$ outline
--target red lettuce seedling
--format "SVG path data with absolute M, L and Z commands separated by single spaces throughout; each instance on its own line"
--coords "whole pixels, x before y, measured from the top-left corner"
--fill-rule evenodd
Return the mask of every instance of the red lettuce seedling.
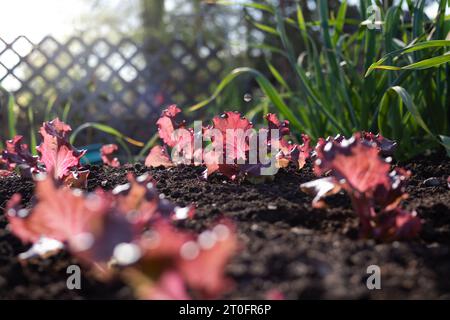
M 10 225 L 11 231 L 24 242 L 36 244 L 44 238 L 58 241 L 69 246 L 69 249 L 86 259 L 94 262 L 107 261 L 113 253 L 114 246 L 120 243 L 129 242 L 134 239 L 157 218 L 166 218 L 174 220 L 184 219 L 192 217 L 195 209 L 190 207 L 185 208 L 177 207 L 157 193 L 152 179 L 147 175 L 141 176 L 136 179 L 130 174 L 128 178 L 130 183 L 116 187 L 111 193 L 101 190 L 83 195 L 81 191 L 61 187 L 51 176 L 37 181 L 36 190 L 37 205 L 30 210 L 20 207 L 21 198 L 20 194 L 15 194 L 7 204 L 6 212 Z
M 140 232 L 153 221 L 160 218 L 166 218 L 170 220 L 181 220 L 194 217 L 195 207 L 180 207 L 173 204 L 162 194 L 157 193 L 156 184 L 151 175 L 145 174 L 134 179 L 133 174 L 128 174 L 128 183 L 120 185 L 113 189 L 112 193 L 113 197 L 112 202 L 118 209 L 118 211 L 125 215 L 129 221 L 133 223 Z
M 253 124 L 245 117 L 238 112 L 231 112 L 229 111 L 213 118 L 213 124 L 212 129 L 218 130 L 222 135 L 222 139 L 218 140 L 213 139 L 213 144 L 223 144 L 224 155 L 225 159 L 234 160 L 241 159 L 245 159 L 247 151 L 249 151 L 250 147 L 248 139 L 240 139 L 239 135 L 240 131 L 245 134 L 249 130 L 253 129 Z
M 117 157 L 114 156 L 114 153 L 118 151 L 118 146 L 115 144 L 106 144 L 108 145 L 103 145 L 100 150 L 101 156 L 101 158 L 104 164 L 113 167 L 120 167 L 120 163 Z
M 398 207 L 402 199 L 406 199 L 407 195 L 404 190 L 404 183 L 411 173 L 399 168 L 390 171 L 390 164 L 379 156 L 380 149 L 376 143 L 362 138 L 358 132 L 350 139 L 332 139 L 325 143 L 320 143 L 316 148 L 316 157 L 314 170 L 317 175 L 329 174 L 330 176 L 300 185 L 302 190 L 314 195 L 313 206 L 318 207 L 324 207 L 323 197 L 337 192 L 343 188 L 351 198 L 353 207 L 360 219 L 360 237 L 372 237 L 382 240 L 408 239 L 417 236 L 421 228 L 421 222 L 414 212 L 410 213 L 403 210 Z
M 45 122 L 39 131 L 43 141 L 37 148 L 40 155 L 39 161 L 45 165 L 45 170 L 52 173 L 56 179 L 62 181 L 67 185 L 71 187 L 86 187 L 87 183 L 88 170 L 82 170 L 80 163 L 80 159 L 84 156 L 85 151 L 79 151 L 72 146 L 69 141 L 69 134 L 72 128 L 57 118 L 49 122 Z
M 205 177 L 217 171 L 233 180 L 237 178 L 240 174 L 245 174 L 244 170 L 250 171 L 251 167 L 244 164 L 248 159 L 247 155 L 250 148 L 249 141 L 249 137 L 245 138 L 239 137 L 240 132 L 244 134 L 249 130 L 253 130 L 253 124 L 247 119 L 237 112 L 226 112 L 219 116 L 213 117 L 213 126 L 208 130 L 218 130 L 220 134 L 218 137 L 214 136 L 211 137 L 213 149 L 204 155 L 206 164 Z
M 262 163 L 260 158 L 256 163 L 248 163 L 250 158 L 250 153 L 255 146 L 250 143 L 251 136 L 243 140 L 239 138 L 239 133 L 250 131 L 254 129 L 253 124 L 236 112 L 226 112 L 219 117 L 214 117 L 212 129 L 216 129 L 220 131 L 225 139 L 216 143 L 222 143 L 223 154 L 212 153 L 203 155 L 210 161 L 206 161 L 207 171 L 206 176 L 213 172 L 218 171 L 233 180 L 240 176 L 256 176 L 261 175 L 262 169 L 266 169 L 270 167 L 270 163 Z M 260 134 L 265 132 L 267 136 L 263 146 L 259 140 L 256 146 L 256 154 L 260 155 L 260 151 L 265 150 L 267 159 L 274 158 L 276 167 L 286 167 L 291 161 L 297 164 L 298 169 L 303 167 L 310 153 L 309 142 L 309 136 L 303 135 L 303 145 L 298 145 L 290 143 L 286 138 L 290 135 L 289 121 L 279 121 L 275 114 L 269 114 L 265 117 L 268 123 L 268 127 L 259 129 Z M 278 137 L 272 137 L 272 130 L 278 130 Z M 227 134 L 227 129 L 237 133 L 233 135 Z M 225 164 L 213 160 L 226 159 Z M 272 148 L 278 152 L 275 154 L 270 154 Z M 217 142 L 213 140 L 213 145 Z M 252 134 L 256 134 L 255 130 Z
M 43 239 L 60 242 L 62 248 L 63 244 L 72 247 L 82 248 L 80 244 L 82 240 L 84 241 L 83 248 L 91 244 L 93 230 L 100 228 L 108 211 L 109 203 L 102 193 L 98 192 L 84 197 L 79 190 L 73 190 L 66 188 L 59 187 L 52 177 L 47 177 L 36 182 L 36 194 L 37 203 L 35 207 L 29 210 L 20 206 L 21 198 L 20 194 L 15 194 L 7 204 L 6 211 L 6 215 L 9 221 L 11 232 L 25 243 L 31 243 L 35 245 L 42 245 Z M 34 246 L 30 252 L 25 253 L 22 257 L 34 256 Z M 37 253 L 48 254 L 45 251 Z
M 186 124 L 185 121 L 176 121 L 177 115 L 182 112 L 176 105 L 172 105 L 163 111 L 157 122 L 159 136 L 164 143 L 163 147 L 158 145 L 152 148 L 145 161 L 145 165 L 154 167 L 161 166 L 169 167 L 174 165 L 174 161 L 169 156 L 167 152 L 167 147 L 171 148 L 173 153 L 180 153 L 186 150 L 193 150 L 194 142 L 194 134 L 192 128 L 186 128 Z M 187 153 L 182 154 L 182 158 L 181 162 L 192 162 L 193 152 L 186 154 Z M 184 133 L 179 135 L 176 134 L 178 129 L 184 129 L 178 132 Z M 190 147 L 186 148 L 187 144 Z
M 19 169 L 22 176 L 30 177 L 40 172 L 50 172 L 54 175 L 55 179 L 62 181 L 66 185 L 70 187 L 86 187 L 87 183 L 88 170 L 82 170 L 80 163 L 80 159 L 85 153 L 85 151 L 77 151 L 69 142 L 68 135 L 72 128 L 57 118 L 48 122 L 44 122 L 39 132 L 44 141 L 36 148 L 39 154 L 39 157 L 32 155 L 28 150 L 28 146 L 22 143 L 23 136 L 17 136 L 6 142 L 6 149 L 2 151 L 0 159 L 0 170 L 2 170 L 2 175 L 6 175 L 6 171 L 11 171 L 15 168 Z
M 6 213 L 12 233 L 24 242 L 33 244 L 32 249 L 19 256 L 23 259 L 38 256 L 49 256 L 65 247 L 87 265 L 93 267 L 96 275 L 104 277 L 113 275 L 114 270 L 134 287 L 139 298 L 163 299 L 214 298 L 229 290 L 232 283 L 225 275 L 225 267 L 232 255 L 236 252 L 238 244 L 233 224 L 228 221 L 221 221 L 212 228 L 197 235 L 176 229 L 170 222 L 174 219 L 185 219 L 192 216 L 193 208 L 178 208 L 156 192 L 153 179 L 148 174 L 135 178 L 130 174 L 128 183 L 117 187 L 111 192 L 100 190 L 84 194 L 78 189 L 74 190 L 62 187 L 50 176 L 37 182 L 36 191 L 36 204 L 31 210 L 20 207 L 21 197 L 17 194 L 7 203 Z
M 306 135 L 302 135 L 304 144 L 299 146 L 288 142 L 286 138 L 290 133 L 288 121 L 279 121 L 274 114 L 267 114 L 268 127 L 260 129 L 260 133 L 265 133 L 267 137 L 263 142 L 251 139 L 257 137 L 254 125 L 238 112 L 225 112 L 220 116 L 214 117 L 212 126 L 199 128 L 201 132 L 196 133 L 193 128 L 187 128 L 184 121 L 177 121 L 176 117 L 182 111 L 174 104 L 164 111 L 157 122 L 159 135 L 165 146 L 155 146 L 148 155 L 145 162 L 146 166 L 172 166 L 176 164 L 169 156 L 167 149 L 171 148 L 172 154 L 178 154 L 183 153 L 182 163 L 199 164 L 204 164 L 207 168 L 204 173 L 205 178 L 214 172 L 219 172 L 233 180 L 239 177 L 254 176 L 260 176 L 263 169 L 270 169 L 270 159 L 274 158 L 277 167 L 285 167 L 292 161 L 301 169 L 310 153 L 309 139 Z M 267 159 L 263 164 L 260 158 L 256 161 L 249 155 L 252 151 L 259 157 L 264 154 Z M 196 144 L 196 135 L 200 133 L 211 140 L 209 144 L 203 139 Z M 278 137 L 271 137 L 271 130 L 278 130 Z M 270 150 L 277 150 L 278 154 L 270 154 Z M 179 133 L 178 129 L 182 129 L 183 134 Z M 262 151 L 265 146 L 266 154 Z
M 22 143 L 23 137 L 19 135 L 11 139 L 6 141 L 6 149 L 1 152 L 0 161 L 0 169 L 7 171 L 13 171 L 16 167 L 20 172 L 22 176 L 31 177 L 31 175 L 39 172 L 38 163 L 38 157 L 34 156 L 29 152 L 28 145 Z
M 138 297 L 146 299 L 165 299 L 216 298 L 220 296 L 231 288 L 232 282 L 225 275 L 225 268 L 229 260 L 236 252 L 238 248 L 237 238 L 232 224 L 228 221 L 219 222 L 212 229 L 204 231 L 197 236 L 187 232 L 183 232 L 174 228 L 165 221 L 160 220 L 151 227 L 141 240 L 141 245 L 143 256 L 138 263 L 124 271 L 125 278 L 136 290 Z
M 157 120 L 158 132 L 160 137 L 167 146 L 171 147 L 175 147 L 178 141 L 176 139 L 173 135 L 174 131 L 185 126 L 185 121 L 179 122 L 176 121 L 176 116 L 182 111 L 176 105 L 172 105 L 165 109 L 162 113 L 161 117 Z
M 63 242 L 67 242 L 80 234 L 86 233 L 90 228 L 90 223 L 105 213 L 106 201 L 100 196 L 92 197 L 88 199 L 67 188 L 58 188 L 50 177 L 48 177 L 42 180 L 36 182 L 36 194 L 37 204 L 32 210 L 25 209 L 20 207 L 21 198 L 20 194 L 15 194 L 8 203 L 6 211 L 10 226 L 11 231 L 24 242 L 31 243 L 35 242 L 42 237 L 48 237 Z

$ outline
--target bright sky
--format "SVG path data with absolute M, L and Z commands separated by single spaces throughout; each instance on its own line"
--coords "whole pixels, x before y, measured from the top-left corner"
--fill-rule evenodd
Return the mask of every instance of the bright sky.
M 59 36 L 70 33 L 73 28 L 73 21 L 82 11 L 89 10 L 86 1 L 73 0 L 3 0 L 1 4 L 0 17 L 0 36 L 8 41 L 20 35 L 25 35 L 33 41 L 38 41 L 48 34 Z

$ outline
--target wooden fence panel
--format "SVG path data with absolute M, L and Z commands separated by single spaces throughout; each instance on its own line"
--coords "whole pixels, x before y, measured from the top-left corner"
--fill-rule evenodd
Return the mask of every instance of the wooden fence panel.
M 115 43 L 103 37 L 88 41 L 75 35 L 62 42 L 50 36 L 44 38 L 38 43 L 34 43 L 24 36 L 20 36 L 9 43 L 0 38 L 0 85 L 11 88 L 19 108 L 19 131 L 27 124 L 27 108 L 32 108 L 36 124 L 42 122 L 49 110 L 49 101 L 54 101 L 52 112 L 62 116 L 65 105 L 70 104 L 67 121 L 74 127 L 89 121 L 105 123 L 116 128 L 125 134 L 142 140 L 148 139 L 161 109 L 172 103 L 183 105 L 191 104 L 206 97 L 223 72 L 224 66 L 220 58 L 221 48 L 204 46 L 199 48 L 175 39 L 164 43 L 156 39 L 141 44 L 130 38 L 123 38 Z M 83 143 L 89 143 L 98 138 L 98 133 L 90 132 L 82 136 Z

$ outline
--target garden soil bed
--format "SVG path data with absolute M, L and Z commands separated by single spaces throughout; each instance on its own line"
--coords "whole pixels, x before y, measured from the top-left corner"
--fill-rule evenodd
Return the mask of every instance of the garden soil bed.
M 210 226 L 221 214 L 236 221 L 242 249 L 227 268 L 227 273 L 234 279 L 235 287 L 225 298 L 263 298 L 270 289 L 279 289 L 288 299 L 335 298 L 340 299 L 439 298 L 450 299 L 450 192 L 446 180 L 450 172 L 449 160 L 442 154 L 419 158 L 402 165 L 413 172 L 408 188 L 411 197 L 404 204 L 409 209 L 416 209 L 424 224 L 420 238 L 410 242 L 377 243 L 372 240 L 357 240 L 357 220 L 345 195 L 339 194 L 328 199 L 331 208 L 319 210 L 311 208 L 311 197 L 299 191 L 299 185 L 314 178 L 310 165 L 300 171 L 292 169 L 280 171 L 274 181 L 256 185 L 245 182 L 237 185 L 216 174 L 209 182 L 199 179 L 202 169 L 198 167 L 178 167 L 167 170 L 162 168 L 148 169 L 139 164 L 117 168 L 91 166 L 89 190 L 99 187 L 110 189 L 126 180 L 126 173 L 130 171 L 139 174 L 149 171 L 157 181 L 159 191 L 180 205 L 197 204 L 197 211 L 194 220 L 181 222 L 179 227 L 198 231 Z M 3 209 L 8 199 L 16 192 L 21 192 L 28 202 L 33 192 L 33 182 L 15 177 L 0 179 L 0 299 L 133 299 L 132 290 L 118 280 L 108 284 L 100 283 L 89 276 L 88 272 L 83 273 L 82 290 L 67 290 L 66 285 L 66 267 L 78 262 L 66 253 L 62 253 L 52 258 L 23 265 L 15 257 L 27 248 L 8 231 Z M 368 290 L 366 286 L 367 266 L 377 264 L 381 269 L 381 290 Z

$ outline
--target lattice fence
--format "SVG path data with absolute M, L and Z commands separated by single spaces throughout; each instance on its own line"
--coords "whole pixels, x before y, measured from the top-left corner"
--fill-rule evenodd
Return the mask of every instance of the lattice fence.
M 191 104 L 204 98 L 211 92 L 211 88 L 221 77 L 224 67 L 221 58 L 221 48 L 210 46 L 192 46 L 176 39 L 164 44 L 156 39 L 141 44 L 129 38 L 123 38 L 115 43 L 103 37 L 88 41 L 75 36 L 61 42 L 50 36 L 35 44 L 22 35 L 9 43 L 0 38 L 0 84 L 8 89 L 14 94 L 19 110 L 19 127 L 26 124 L 26 108 L 33 108 L 35 123 L 41 122 L 49 111 L 49 101 L 53 101 L 52 112 L 62 113 L 63 107 L 70 103 L 68 122 L 74 127 L 88 121 L 106 123 L 126 134 L 141 140 L 148 139 L 154 123 L 162 108 L 171 103 L 177 103 L 181 105 Z M 88 143 L 92 140 L 85 136 L 83 142 Z

